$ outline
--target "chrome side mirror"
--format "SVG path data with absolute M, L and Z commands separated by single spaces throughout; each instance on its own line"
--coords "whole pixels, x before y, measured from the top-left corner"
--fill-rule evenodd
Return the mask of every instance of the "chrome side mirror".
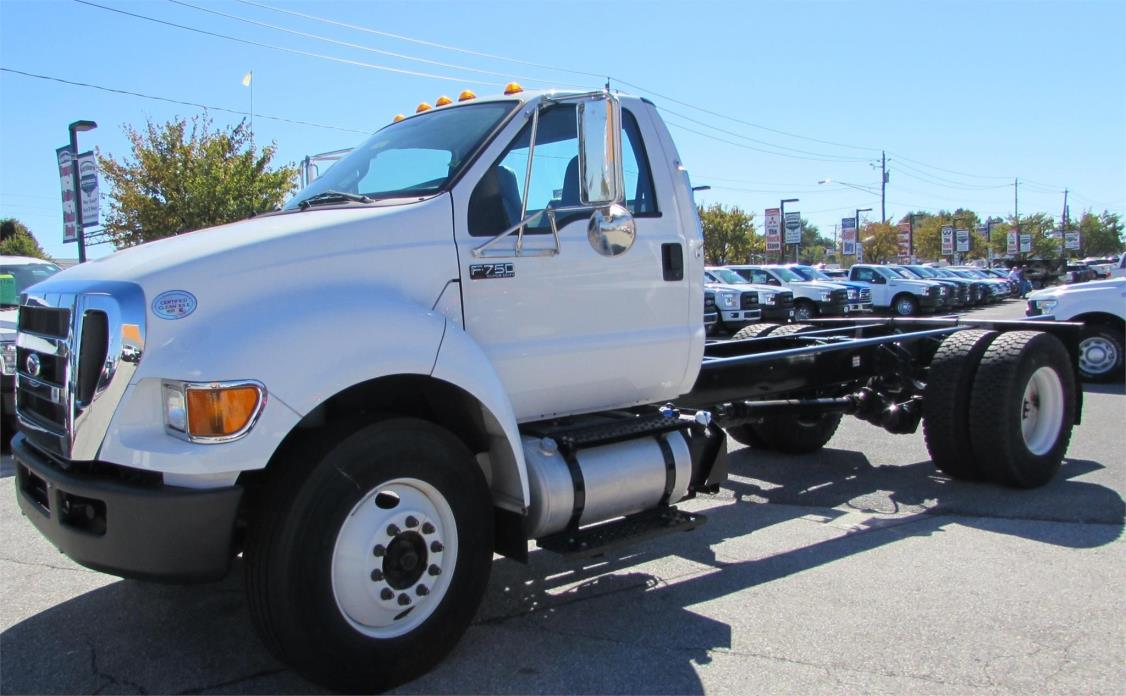
M 576 112 L 579 146 L 580 203 L 585 206 L 604 206 L 623 203 L 623 176 L 622 169 L 620 104 L 612 94 L 602 93 L 579 102 Z
M 629 250 L 636 238 L 636 226 L 633 217 L 627 208 L 618 204 L 613 204 L 603 209 L 596 209 L 590 219 L 588 226 L 588 239 L 592 247 L 599 253 L 605 256 L 616 256 Z

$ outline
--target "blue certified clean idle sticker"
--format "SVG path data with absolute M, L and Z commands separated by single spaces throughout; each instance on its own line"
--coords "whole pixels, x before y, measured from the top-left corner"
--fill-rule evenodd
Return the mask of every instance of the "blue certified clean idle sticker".
M 189 292 L 180 290 L 174 290 L 161 293 L 152 301 L 152 311 L 159 318 L 170 320 L 174 320 L 186 317 L 193 313 L 198 305 L 196 297 Z

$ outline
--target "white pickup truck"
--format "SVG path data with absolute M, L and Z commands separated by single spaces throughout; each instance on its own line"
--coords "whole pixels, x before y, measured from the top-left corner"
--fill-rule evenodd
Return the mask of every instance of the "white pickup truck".
M 263 640 L 279 658 L 318 683 L 354 693 L 390 688 L 432 668 L 461 638 L 485 593 L 494 552 L 525 561 L 532 541 L 547 551 L 580 556 L 703 524 L 704 516 L 675 508 L 685 498 L 717 491 L 726 478 L 727 437 L 788 453 L 815 452 L 831 438 L 844 413 L 900 434 L 922 425 L 936 467 L 951 477 L 1030 487 L 1050 481 L 1060 464 L 1082 404 L 1072 368 L 1078 326 L 1052 322 L 967 322 L 950 319 L 826 321 L 823 326 L 755 324 L 753 337 L 706 343 L 703 240 L 688 174 L 654 104 L 608 92 L 524 92 L 513 84 L 504 96 L 452 102 L 393 121 L 343 158 L 277 212 L 128 249 L 62 272 L 22 292 L 18 324 L 14 485 L 23 515 L 51 542 L 80 564 L 116 575 L 173 582 L 213 581 L 242 553 L 250 615 Z
M 794 295 L 794 321 L 806 321 L 819 316 L 831 317 L 848 315 L 850 303 L 846 286 L 820 281 L 807 281 L 793 271 L 782 266 L 740 265 L 726 266 L 752 283 L 789 289 Z
M 910 316 L 918 314 L 922 311 L 933 311 L 943 306 L 946 290 L 940 283 L 917 279 L 910 279 L 886 266 L 871 264 L 856 264 L 851 267 L 849 273 L 849 281 L 869 286 L 873 307 L 881 309 L 887 309 L 897 316 Z
M 1028 296 L 1026 314 L 1030 317 L 1050 317 L 1061 321 L 1082 322 L 1083 326 L 1079 347 L 1079 372 L 1086 381 L 1104 382 L 1123 378 L 1126 335 L 1126 277 L 1073 285 L 1064 285 L 1037 291 Z

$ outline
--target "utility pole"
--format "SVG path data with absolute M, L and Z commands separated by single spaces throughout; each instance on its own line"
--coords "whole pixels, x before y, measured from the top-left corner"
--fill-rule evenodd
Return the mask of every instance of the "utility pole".
M 1067 200 L 1069 191 L 1065 188 L 1064 194 L 1063 211 L 1062 209 L 1060 228 L 1060 243 L 1061 259 L 1066 259 L 1066 237 L 1068 226 L 1068 209 Z
M 1023 253 L 1021 250 L 1021 237 L 1019 217 L 1018 198 L 1019 179 L 1014 177 L 1014 226 L 1017 238 L 1018 253 L 1017 251 L 1018 258 L 1023 261 Z
M 889 179 L 886 167 L 886 152 L 881 150 L 881 223 L 886 220 L 886 185 Z

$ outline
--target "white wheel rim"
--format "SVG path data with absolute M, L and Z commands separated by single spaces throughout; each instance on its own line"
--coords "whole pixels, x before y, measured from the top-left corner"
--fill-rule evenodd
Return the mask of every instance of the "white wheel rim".
M 1080 352 L 1079 359 L 1080 369 L 1089 374 L 1102 374 L 1113 368 L 1118 363 L 1118 348 L 1113 342 L 1101 336 L 1093 336 L 1082 341 L 1079 348 Z
M 434 611 L 448 591 L 458 555 L 456 523 L 450 505 L 438 490 L 426 482 L 411 477 L 389 481 L 371 490 L 355 505 L 338 532 L 332 557 L 331 578 L 335 600 L 343 616 L 358 631 L 372 638 L 392 638 L 406 634 L 423 623 Z M 418 553 L 420 538 L 423 553 Z M 410 555 L 417 560 L 412 565 Z
M 1027 448 L 1035 455 L 1042 455 L 1048 452 L 1056 443 L 1063 421 L 1063 407 L 1064 403 L 1063 388 L 1058 375 L 1055 370 L 1049 367 L 1041 367 L 1032 374 L 1024 391 L 1021 408 L 1021 425 L 1023 438 Z
M 901 299 L 897 304 L 897 309 L 899 314 L 904 315 L 908 315 L 912 313 L 912 302 L 908 299 Z
M 802 321 L 810 319 L 812 315 L 812 311 L 807 307 L 801 306 L 795 309 L 794 319 Z

